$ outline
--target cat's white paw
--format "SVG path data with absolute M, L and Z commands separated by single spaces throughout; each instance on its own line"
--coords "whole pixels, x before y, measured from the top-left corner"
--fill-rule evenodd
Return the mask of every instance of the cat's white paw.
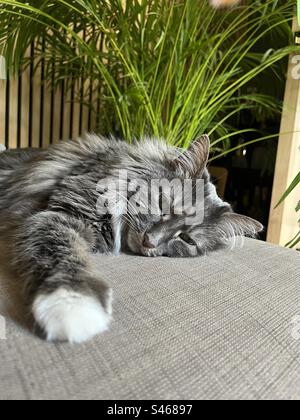
M 32 308 L 34 317 L 38 324 L 45 332 L 48 341 L 66 341 L 72 343 L 81 343 L 90 340 L 95 336 L 108 330 L 109 324 L 111 319 L 111 315 L 105 311 L 101 304 L 96 298 L 62 288 L 48 295 L 39 295 L 35 300 Z M 111 309 L 111 302 L 108 307 Z

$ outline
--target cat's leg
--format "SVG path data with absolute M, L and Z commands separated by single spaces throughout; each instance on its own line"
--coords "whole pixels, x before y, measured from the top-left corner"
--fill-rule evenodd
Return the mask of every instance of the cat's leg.
M 28 218 L 24 224 L 20 227 L 14 241 L 15 255 L 15 263 L 25 281 L 27 297 L 35 320 L 44 331 L 49 341 L 66 341 L 77 343 L 86 341 L 108 329 L 112 311 L 111 300 L 111 290 L 103 281 L 99 279 L 91 257 L 94 241 L 93 231 L 88 229 L 82 221 L 57 212 L 44 211 Z

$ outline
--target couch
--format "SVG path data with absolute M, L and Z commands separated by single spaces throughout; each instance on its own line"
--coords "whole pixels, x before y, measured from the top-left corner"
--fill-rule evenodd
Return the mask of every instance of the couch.
M 131 399 L 218 399 L 273 399 L 295 400 L 300 398 L 300 253 L 254 240 L 246 239 L 244 247 L 219 252 L 202 258 L 178 260 L 161 258 L 153 259 L 132 256 L 102 257 L 98 264 L 102 277 L 106 278 L 114 288 L 114 319 L 110 331 L 84 345 L 50 344 L 35 336 L 26 324 L 20 291 L 21 286 L 17 278 L 7 271 L 4 252 L 2 258 L 0 280 L 0 313 L 6 322 L 6 339 L 0 339 L 0 400 L 20 400 Z

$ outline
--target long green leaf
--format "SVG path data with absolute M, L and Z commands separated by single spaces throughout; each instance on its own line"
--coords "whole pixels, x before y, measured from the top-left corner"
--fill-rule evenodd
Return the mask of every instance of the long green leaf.
M 289 242 L 284 246 L 291 248 L 292 249 L 296 247 L 300 242 L 300 230 L 295 237 Z
M 279 202 L 276 206 L 275 208 L 277 208 L 291 193 L 299 184 L 300 182 L 300 171 L 296 176 L 287 190 L 283 195 Z
M 116 133 L 129 141 L 148 135 L 167 138 L 170 143 L 184 147 L 188 146 L 193 139 L 204 132 L 210 132 L 213 144 L 218 146 L 221 156 L 236 149 L 235 137 L 252 131 L 252 127 L 241 129 L 238 122 L 239 115 L 246 110 L 256 119 L 265 114 L 272 118 L 281 111 L 281 105 L 272 93 L 267 95 L 258 88 L 260 79 L 275 74 L 283 84 L 286 57 L 298 47 L 289 44 L 292 39 L 290 24 L 294 11 L 294 0 L 275 2 L 271 0 L 251 2 L 235 9 L 219 12 L 209 6 L 207 0 L 128 0 L 124 3 L 119 0 L 57 0 L 52 2 L 45 0 L 2 0 L 0 7 L 0 53 L 5 55 L 10 73 L 16 73 L 25 65 L 31 64 L 26 51 L 35 40 L 35 63 L 43 60 L 46 66 L 45 78 L 51 84 L 53 67 L 55 71 L 56 87 L 63 80 L 67 85 L 89 79 L 96 81 L 101 113 L 98 117 L 99 124 L 93 129 L 105 133 Z M 270 55 L 269 37 L 280 37 L 281 47 L 275 48 Z M 83 98 L 75 98 L 85 104 L 90 103 L 88 94 Z M 262 50 L 263 42 L 268 45 Z

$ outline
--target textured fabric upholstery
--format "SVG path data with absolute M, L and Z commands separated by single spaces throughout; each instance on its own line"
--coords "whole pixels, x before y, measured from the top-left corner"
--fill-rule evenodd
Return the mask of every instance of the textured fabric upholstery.
M 114 319 L 109 332 L 84 345 L 48 344 L 32 334 L 23 324 L 24 310 L 20 296 L 20 283 L 5 271 L 3 262 L 0 277 L 0 313 L 6 320 L 6 340 L 0 340 L 0 399 L 300 399 L 300 342 L 294 322 L 300 314 L 300 254 L 253 240 L 246 240 L 244 248 L 224 251 L 203 258 L 182 260 L 152 259 L 131 256 L 103 257 L 99 260 L 99 273 L 114 287 Z

